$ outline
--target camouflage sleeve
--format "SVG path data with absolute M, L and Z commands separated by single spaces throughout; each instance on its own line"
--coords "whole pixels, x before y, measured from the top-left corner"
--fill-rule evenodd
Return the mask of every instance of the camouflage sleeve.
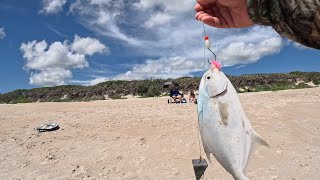
M 254 23 L 263 25 L 272 26 L 280 35 L 309 47 L 320 49 L 320 0 L 248 0 L 248 10 L 250 18 L 252 19 Z

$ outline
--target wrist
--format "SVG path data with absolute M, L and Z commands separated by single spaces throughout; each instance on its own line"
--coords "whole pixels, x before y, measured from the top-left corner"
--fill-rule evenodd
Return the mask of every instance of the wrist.
M 279 13 L 281 13 L 279 2 L 280 1 L 268 0 L 247 0 L 247 4 L 248 14 L 249 18 L 255 23 L 258 23 L 264 25 L 270 25 L 274 20 L 275 22 L 278 16 L 279 18 Z

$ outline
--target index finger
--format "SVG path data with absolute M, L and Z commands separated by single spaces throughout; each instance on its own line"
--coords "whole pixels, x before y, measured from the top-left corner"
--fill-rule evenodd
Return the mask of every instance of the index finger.
M 216 0 L 196 0 L 198 4 L 203 5 L 201 6 L 205 6 L 216 2 Z

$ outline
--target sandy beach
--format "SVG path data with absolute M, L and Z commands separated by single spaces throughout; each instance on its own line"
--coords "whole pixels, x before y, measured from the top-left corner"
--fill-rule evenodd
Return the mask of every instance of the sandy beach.
M 161 180 L 168 179 L 176 180 L 195 179 L 191 160 L 199 157 L 199 152 L 196 105 L 191 103 L 185 104 L 167 104 L 167 97 L 155 98 L 96 101 L 92 102 L 49 103 L 18 104 L 14 105 L 0 105 L 0 180 L 23 179 L 64 179 L 137 179 L 142 180 L 157 179 Z M 250 179 L 259 180 L 320 180 L 320 88 L 310 89 L 239 94 L 247 115 L 256 131 L 270 144 L 271 148 L 260 147 L 254 155 L 247 174 Z M 213 158 L 205 174 L 204 179 L 231 180 L 233 179 Z M 61 128 L 53 132 L 38 133 L 35 128 L 44 123 L 57 122 Z

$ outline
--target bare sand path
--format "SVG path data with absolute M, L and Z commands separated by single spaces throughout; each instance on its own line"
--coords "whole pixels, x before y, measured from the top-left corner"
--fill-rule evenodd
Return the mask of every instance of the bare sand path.
M 157 179 L 161 180 L 168 179 L 195 179 L 191 160 L 199 157 L 196 105 L 192 104 L 167 104 L 167 98 L 150 98 L 144 99 L 113 100 L 89 102 L 61 103 L 42 103 L 7 105 L 0 105 L 0 180 L 21 179 L 138 179 Z M 270 149 L 262 147 L 253 157 L 248 173 L 249 179 L 260 180 L 276 179 L 283 180 L 320 180 L 320 88 L 313 89 L 295 90 L 241 94 L 240 97 L 246 112 L 255 130 L 263 136 L 271 146 Z M 204 179 L 231 180 L 231 176 L 213 159 L 206 172 Z M 54 132 L 38 133 L 34 129 L 41 124 L 49 122 L 58 122 L 62 128 Z

